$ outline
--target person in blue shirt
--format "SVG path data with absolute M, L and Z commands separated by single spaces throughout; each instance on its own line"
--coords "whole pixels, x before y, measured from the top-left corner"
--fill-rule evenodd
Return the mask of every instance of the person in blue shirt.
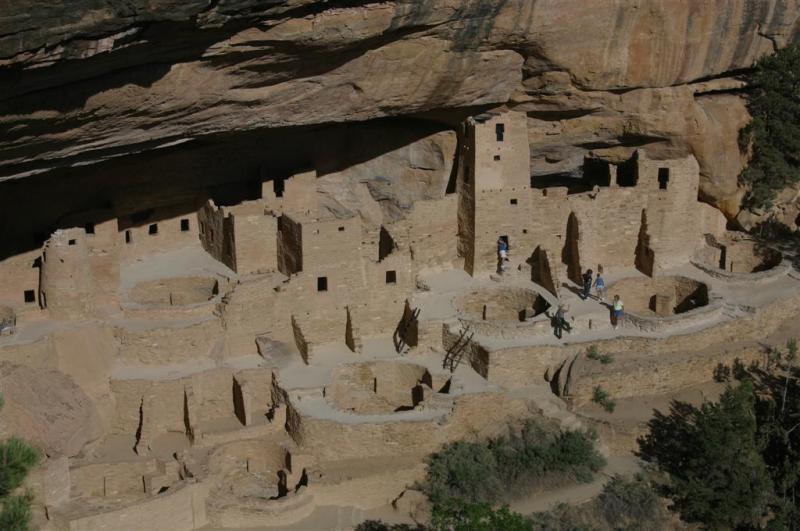
M 508 260 L 508 245 L 506 241 L 501 237 L 498 241 L 498 272 L 502 274 L 506 269 L 506 263 Z
M 604 302 L 605 294 L 605 282 L 603 276 L 603 271 L 602 266 L 599 266 L 597 274 L 594 283 L 594 285 L 599 302 Z

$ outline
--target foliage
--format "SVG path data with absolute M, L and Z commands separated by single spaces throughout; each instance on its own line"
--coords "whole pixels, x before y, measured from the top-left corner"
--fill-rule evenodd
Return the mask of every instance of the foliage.
M 716 402 L 706 403 L 699 407 L 673 401 L 669 414 L 657 413 L 649 423 L 649 433 L 639 440 L 640 456 L 666 474 L 668 480 L 662 488 L 683 519 L 690 522 L 698 522 L 709 528 L 753 528 L 800 529 L 800 511 L 795 500 L 800 483 L 800 407 L 799 371 L 796 366 L 798 350 L 797 343 L 791 339 L 784 349 L 770 349 L 762 364 L 745 367 L 738 359 L 730 373 L 734 380 Z
M 739 177 L 750 189 L 746 202 L 749 206 L 761 207 L 769 204 L 777 190 L 800 180 L 800 100 L 800 45 L 791 45 L 770 56 L 765 57 L 758 62 L 749 82 L 754 89 L 747 104 L 753 120 L 740 132 L 740 146 L 752 151 L 750 162 Z
M 16 437 L 13 437 L 5 441 L 0 442 L 0 529 L 16 531 L 26 531 L 30 528 L 32 495 L 29 491 L 18 495 L 12 493 L 21 486 L 29 472 L 38 462 L 40 458 L 39 452 L 26 442 Z M 5 402 L 0 396 L 0 409 Z
M 586 358 L 598 361 L 602 364 L 609 364 L 614 361 L 614 357 L 608 354 L 600 354 L 598 350 L 596 345 L 591 345 L 587 350 L 586 354 Z
M 0 529 L 8 531 L 27 531 L 32 528 L 30 527 L 31 515 L 31 504 L 33 500 L 33 496 L 29 491 L 21 495 L 14 495 L 3 498 L 0 502 Z
M 630 527 L 643 526 L 649 522 L 655 522 L 664 517 L 664 512 L 658 495 L 644 476 L 637 475 L 630 479 L 619 476 L 612 477 L 606 485 L 595 503 L 598 511 L 609 524 L 618 525 L 624 522 Z
M 640 474 L 632 478 L 614 476 L 606 483 L 601 494 L 590 502 L 577 506 L 559 504 L 549 511 L 536 513 L 531 516 L 535 529 L 542 529 L 550 531 L 583 531 L 628 530 L 638 529 L 651 531 L 666 528 L 665 521 L 668 515 L 662 506 L 657 493 L 646 478 Z
M 511 511 L 505 506 L 494 510 L 489 503 L 471 503 L 457 498 L 453 498 L 433 507 L 431 526 L 438 531 L 494 531 L 498 530 L 511 531 L 533 531 L 533 526 L 530 520 L 519 514 Z
M 473 503 L 457 498 L 453 498 L 434 506 L 430 526 L 421 525 L 413 526 L 405 524 L 387 524 L 381 521 L 370 520 L 363 522 L 356 527 L 356 531 L 495 531 L 499 530 L 508 531 L 533 531 L 533 525 L 530 520 L 518 513 L 512 512 L 506 505 L 495 510 L 489 503 Z
M 613 413 L 616 407 L 616 403 L 611 397 L 609 393 L 604 390 L 601 386 L 596 386 L 593 390 L 591 401 L 601 406 L 605 411 L 609 413 Z
M 356 526 L 355 531 L 426 531 L 430 528 L 422 525 L 396 524 L 387 524 L 379 520 L 367 520 Z
M 563 481 L 568 480 L 591 481 L 592 474 L 604 466 L 605 462 L 595 448 L 596 435 L 592 432 L 570 431 L 561 432 L 530 420 L 520 430 L 512 432 L 509 436 L 478 443 L 458 442 L 449 445 L 429 458 L 428 475 L 422 488 L 435 506 L 454 497 L 471 502 L 494 502 L 505 498 L 507 493 L 521 492 L 549 481 Z

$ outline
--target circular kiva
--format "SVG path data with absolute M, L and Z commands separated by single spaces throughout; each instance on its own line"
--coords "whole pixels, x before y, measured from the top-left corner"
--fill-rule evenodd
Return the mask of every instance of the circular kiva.
M 643 316 L 653 316 L 666 317 L 687 312 L 709 304 L 709 290 L 706 284 L 696 280 L 681 276 L 666 276 L 651 278 L 629 278 L 621 280 L 609 286 L 607 290 L 609 300 L 618 294 L 624 303 L 625 311 Z

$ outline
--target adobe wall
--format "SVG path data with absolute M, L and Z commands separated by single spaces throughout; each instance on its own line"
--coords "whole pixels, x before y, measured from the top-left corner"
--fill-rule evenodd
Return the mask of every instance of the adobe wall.
M 263 203 L 259 202 L 247 202 L 229 209 L 234 239 L 236 273 L 245 274 L 277 270 L 277 218 L 265 214 Z
M 317 212 L 319 204 L 316 181 L 317 175 L 315 170 L 296 174 L 286 179 L 281 179 L 284 190 L 280 198 L 275 194 L 275 180 L 266 181 L 262 183 L 262 197 L 267 209 L 272 211 L 277 215 L 285 214 L 296 215 Z
M 84 229 L 69 229 L 56 231 L 47 242 L 42 250 L 40 297 L 41 304 L 54 319 L 72 319 L 84 317 L 92 313 L 95 307 L 94 292 L 94 285 L 89 264 L 89 253 Z
M 489 351 L 487 355 L 487 365 L 486 376 L 489 382 L 498 384 L 507 388 L 524 387 L 532 381 L 543 381 L 546 374 L 550 377 L 565 360 L 570 360 L 576 354 L 585 352 L 589 345 L 596 345 L 600 352 L 616 355 L 647 356 L 658 359 L 686 352 L 693 352 L 696 359 L 700 355 L 696 353 L 714 349 L 710 356 L 716 355 L 716 351 L 724 351 L 727 345 L 743 344 L 745 348 L 748 342 L 760 342 L 779 328 L 785 321 L 797 318 L 800 295 L 794 295 L 762 308 L 755 310 L 751 317 L 743 317 L 698 332 L 657 339 L 623 337 L 615 339 L 572 344 L 565 347 L 547 345 L 509 348 Z M 688 370 L 674 373 L 672 383 L 676 389 L 700 381 L 709 381 L 712 374 Z M 626 384 L 636 385 L 636 378 L 628 378 Z M 647 394 L 647 385 L 643 385 L 639 394 Z M 691 378 L 682 382 L 681 377 Z
M 216 205 L 210 200 L 199 208 L 197 214 L 199 229 L 199 238 L 202 246 L 206 252 L 220 262 L 228 266 L 230 269 L 235 270 L 235 258 L 233 253 L 232 236 L 229 226 L 225 221 L 225 215 L 223 209 L 216 207 Z
M 2 274 L 0 274 L 0 304 L 13 308 L 17 317 L 18 323 L 22 324 L 25 320 L 38 317 L 40 313 L 39 301 L 40 297 L 39 289 L 41 249 L 36 249 L 2 260 Z M 33 295 L 33 300 L 26 302 L 25 297 L 26 290 Z
M 144 441 L 145 445 L 160 434 L 168 432 L 187 433 L 199 437 L 206 424 L 218 420 L 239 418 L 243 426 L 255 423 L 255 419 L 263 417 L 273 404 L 270 394 L 272 371 L 266 368 L 248 369 L 237 371 L 227 368 L 217 368 L 170 380 L 149 380 L 141 379 L 111 380 L 111 388 L 117 405 L 110 433 L 134 437 L 142 425 L 141 433 L 149 438 Z
M 74 515 L 69 514 L 63 515 L 56 512 L 55 516 L 60 516 L 69 522 L 69 531 L 140 531 L 144 529 L 169 529 L 175 531 L 189 531 L 200 528 L 208 524 L 205 509 L 205 501 L 208 496 L 208 487 L 201 483 L 191 483 L 172 489 L 164 495 L 154 497 L 125 506 L 115 508 L 109 511 L 86 516 L 79 513 Z
M 699 165 L 693 156 L 665 161 L 650 160 L 641 152 L 638 159 L 639 182 L 636 187 L 642 189 L 648 193 L 647 215 L 651 246 L 655 254 L 655 271 L 657 272 L 689 262 L 697 246 L 701 244 L 701 216 L 697 201 L 699 184 Z M 659 172 L 661 168 L 669 170 L 669 178 L 665 190 L 659 187 Z
M 122 216 L 118 218 L 118 238 L 120 249 L 120 258 L 123 263 L 129 262 L 141 257 L 194 244 L 199 240 L 199 221 L 198 210 L 202 210 L 199 204 L 191 203 L 185 204 L 154 208 L 128 216 Z
M 506 112 L 501 114 L 490 113 L 468 119 L 465 142 L 469 147 L 474 163 L 470 168 L 478 177 L 476 181 L 476 192 L 511 188 L 522 189 L 530 186 L 530 150 L 528 136 L 527 116 L 523 113 L 513 112 Z
M 175 322 L 153 321 L 130 322 L 114 326 L 114 334 L 119 343 L 119 362 L 123 365 L 169 365 L 209 357 L 214 354 L 215 348 L 225 335 L 219 319 L 212 317 L 187 323 L 179 321 Z
M 457 241 L 457 215 L 458 195 L 450 194 L 441 199 L 416 201 L 408 217 L 410 247 L 413 258 L 414 268 L 418 271 L 427 267 L 446 266 L 452 265 L 458 260 Z

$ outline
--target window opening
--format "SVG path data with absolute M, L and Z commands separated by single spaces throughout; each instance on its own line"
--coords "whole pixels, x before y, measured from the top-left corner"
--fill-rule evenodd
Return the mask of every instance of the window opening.
M 495 128 L 496 138 L 498 142 L 500 142 L 504 141 L 504 134 L 505 130 L 504 125 L 503 123 L 498 123 Z
M 151 224 L 150 226 L 149 224 L 148 233 L 150 235 L 154 235 L 158 234 L 158 224 Z
M 517 199 L 516 198 L 512 198 L 511 200 L 510 198 L 510 204 L 513 205 L 517 205 L 518 203 Z
M 132 243 L 132 235 L 130 230 L 126 230 L 125 233 L 125 243 L 128 244 Z
M 663 190 L 667 190 L 670 177 L 670 172 L 669 168 L 658 168 L 658 175 L 659 189 Z
M 68 240 L 68 245 L 71 246 L 72 246 L 76 245 L 76 241 L 75 239 L 72 239 Z
M 273 190 L 276 197 L 281 198 L 283 197 L 285 186 L 285 182 L 284 178 L 275 178 L 273 181 Z
M 396 271 L 392 270 L 388 271 L 386 271 L 385 278 L 386 284 L 396 284 Z
M 95 224 L 91 222 L 87 222 L 85 225 L 85 230 L 86 234 L 94 235 L 95 233 Z
M 322 292 L 324 292 L 328 290 L 327 277 L 318 277 L 317 280 L 317 291 Z
M 35 290 L 25 290 L 24 293 L 24 302 L 27 303 L 34 303 L 35 301 Z
M 499 161 L 501 160 L 501 156 L 499 155 L 494 155 L 493 159 L 495 160 L 493 161 Z
M 180 222 L 180 229 L 182 232 L 186 232 L 190 230 L 190 223 L 189 219 L 181 219 Z

